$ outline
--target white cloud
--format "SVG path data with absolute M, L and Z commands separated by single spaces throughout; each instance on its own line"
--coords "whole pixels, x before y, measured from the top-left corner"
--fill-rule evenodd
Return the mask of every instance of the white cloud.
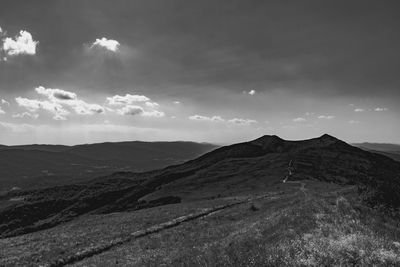
M 259 123 L 255 120 L 247 119 L 235 118 L 227 120 L 226 120 L 220 116 L 211 116 L 213 117 L 198 115 L 194 115 L 189 117 L 190 120 L 202 121 L 217 122 L 226 122 L 230 124 L 241 125 L 249 125 L 255 123 Z
M 83 115 L 87 115 L 100 114 L 105 112 L 105 108 L 97 104 L 91 104 L 84 101 L 78 98 L 76 93 L 60 89 L 45 88 L 42 86 L 38 86 L 35 90 L 38 94 L 46 96 L 51 102 L 55 103 L 72 108 L 77 114 Z
M 378 107 L 373 110 L 377 112 L 387 111 L 389 109 L 385 108 L 382 108 Z
M 358 108 L 354 109 L 354 112 L 364 112 L 365 110 L 361 108 Z
M 151 108 L 155 108 L 159 107 L 159 104 L 155 102 L 146 102 L 145 104 L 146 106 Z
M 135 95 L 127 94 L 124 96 L 116 95 L 112 97 L 107 97 L 107 99 L 106 99 L 109 105 L 129 105 L 134 103 L 135 102 L 145 102 L 150 101 L 150 98 L 147 97 L 143 95 Z
M 180 104 L 182 102 L 178 101 L 175 101 L 172 103 L 176 104 Z
M 53 119 L 58 120 L 66 120 L 66 116 L 72 113 L 68 110 L 73 110 L 76 114 L 83 115 L 90 115 L 104 113 L 106 109 L 100 105 L 88 103 L 78 98 L 76 93 L 60 89 L 43 88 L 45 87 L 40 86 L 34 89 L 38 94 L 46 97 L 46 100 L 31 99 L 20 97 L 18 97 L 15 99 L 18 105 L 25 108 L 32 113 L 38 112 L 40 110 L 44 110 L 49 112 L 53 114 Z
M 188 118 L 191 120 L 204 121 L 221 122 L 225 121 L 222 117 L 218 116 L 213 116 L 211 117 L 199 115 L 195 114 L 197 115 L 193 115 Z
M 361 122 L 356 120 L 355 120 L 351 120 L 347 122 L 351 124 L 357 124 Z
M 141 107 L 139 106 L 127 105 L 117 110 L 116 112 L 121 115 L 140 115 L 144 113 L 144 109 Z
M 15 99 L 18 105 L 25 108 L 31 112 L 34 113 L 40 110 L 41 109 L 49 112 L 53 114 L 53 119 L 58 120 L 65 120 L 67 115 L 71 113 L 68 110 L 64 109 L 62 105 L 58 103 L 51 102 L 46 100 L 42 101 L 40 100 L 18 97 Z
M 36 53 L 36 49 L 38 42 L 33 40 L 32 36 L 29 32 L 22 30 L 19 35 L 15 37 L 15 39 L 10 38 L 8 37 L 4 39 L 3 44 L 3 49 L 6 54 L 6 55 L 10 56 L 23 55 L 35 55 Z
M 4 105 L 8 105 L 9 106 L 10 105 L 9 102 L 3 99 L 1 99 L 0 104 Z M 7 113 L 2 109 L 2 108 L 0 105 L 0 115 L 3 114 Z
M 149 117 L 158 117 L 156 118 L 164 117 L 165 115 L 165 113 L 160 111 L 154 110 L 152 111 L 144 111 L 142 114 L 142 116 Z
M 257 93 L 256 91 L 252 89 L 253 90 L 247 91 L 243 91 L 243 94 L 254 95 Z
M 304 122 L 307 120 L 305 118 L 299 117 L 297 118 L 295 118 L 291 121 L 296 122 Z
M 47 89 L 42 86 L 38 86 L 40 87 L 35 88 L 35 90 L 37 93 L 45 96 L 52 100 L 56 101 L 57 100 L 75 100 L 78 98 L 77 97 L 76 93 L 71 92 L 60 89 L 53 89 L 49 88 Z
M 234 118 L 229 120 L 228 119 L 228 123 L 230 123 L 238 125 L 248 125 L 256 123 L 259 123 L 255 120 L 249 119 Z
M 318 116 L 318 119 L 323 119 L 330 120 L 335 118 L 335 116 L 329 115 L 322 115 Z
M 118 49 L 120 45 L 120 44 L 118 41 L 110 39 L 104 37 L 100 39 L 96 39 L 96 40 L 91 46 L 91 48 L 96 47 L 101 47 L 113 52 L 116 52 Z
M 29 111 L 33 117 L 40 110 L 44 110 L 52 113 L 55 120 L 63 120 L 67 119 L 67 116 L 73 112 L 79 115 L 88 115 L 101 114 L 107 112 L 114 112 L 120 115 L 138 115 L 146 117 L 153 117 L 157 118 L 164 117 L 165 113 L 156 109 L 161 105 L 155 102 L 151 102 L 148 97 L 141 95 L 132 95 L 128 94 L 124 96 L 115 95 L 115 96 L 105 98 L 109 105 L 117 106 L 115 108 L 87 102 L 79 98 L 76 93 L 60 89 L 44 88 L 42 85 L 34 89 L 40 95 L 45 97 L 47 99 L 30 99 L 22 97 L 18 97 L 15 99 L 19 106 L 23 107 Z M 29 115 L 21 113 L 16 115 L 15 117 L 26 117 Z M 144 102 L 145 108 L 139 105 L 135 105 L 136 102 Z
M 40 116 L 38 114 L 26 112 L 24 112 L 22 113 L 13 114 L 12 117 L 14 118 L 25 118 L 36 119 Z
M 71 102 L 70 101 L 69 106 L 71 106 L 77 114 L 86 115 L 100 114 L 105 112 L 105 108 L 100 105 L 96 104 L 89 104 L 82 100 L 75 100 Z
M 165 116 L 165 113 L 156 109 L 160 106 L 158 103 L 150 101 L 151 99 L 143 95 L 135 95 L 127 94 L 124 96 L 117 95 L 110 97 L 106 97 L 106 101 L 108 105 L 117 106 L 121 106 L 114 111 L 121 115 L 140 115 L 146 117 L 155 117 L 159 118 Z M 139 102 L 145 102 L 146 109 L 141 106 L 137 104 Z M 106 108 L 109 109 L 111 108 Z

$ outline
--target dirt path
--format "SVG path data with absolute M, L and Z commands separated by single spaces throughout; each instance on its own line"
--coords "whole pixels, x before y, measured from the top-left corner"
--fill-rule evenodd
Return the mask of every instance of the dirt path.
M 255 200 L 261 199 L 269 197 L 272 199 L 278 198 L 272 194 L 263 195 L 247 199 L 232 203 L 204 209 L 196 213 L 193 213 L 179 217 L 170 221 L 165 222 L 151 227 L 146 229 L 137 231 L 132 233 L 126 237 L 122 238 L 118 238 L 111 241 L 107 244 L 88 248 L 72 255 L 62 258 L 50 263 L 44 265 L 42 266 L 56 267 L 63 266 L 77 262 L 89 257 L 102 253 L 112 248 L 123 244 L 135 239 L 147 236 L 151 234 L 159 232 L 163 230 L 175 227 L 182 223 L 190 221 L 204 217 L 216 212 L 239 205 L 251 202 Z

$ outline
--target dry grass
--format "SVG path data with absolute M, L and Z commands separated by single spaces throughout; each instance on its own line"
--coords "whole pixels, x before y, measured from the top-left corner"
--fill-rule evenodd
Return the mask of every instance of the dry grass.
M 314 194 L 305 201 L 301 193 L 295 196 L 284 196 L 278 201 L 266 201 L 258 203 L 259 210 L 252 210 L 250 204 L 218 213 L 198 221 L 192 222 L 130 243 L 78 263 L 75 266 L 109 266 L 113 265 L 124 266 L 372 266 L 400 266 L 399 230 L 389 221 L 382 225 L 382 217 L 370 210 L 359 206 L 351 197 L 322 198 Z
M 211 202 L 203 201 L 205 202 L 187 203 L 184 206 L 180 205 L 170 205 L 132 212 L 128 212 L 114 213 L 106 215 L 94 215 L 84 216 L 73 221 L 53 228 L 33 233 L 10 238 L 0 239 L 0 266 L 13 266 L 40 265 L 61 258 L 71 255 L 85 249 L 100 245 L 104 245 L 114 239 L 128 235 L 133 232 L 164 222 L 183 215 L 201 210 L 208 207 L 215 205 L 215 201 Z
M 400 266 L 400 230 L 393 221 L 361 205 L 355 200 L 353 191 L 324 183 L 307 183 L 307 197 L 300 191 L 287 190 L 277 198 L 260 200 L 217 212 L 207 216 L 127 243 L 74 264 L 74 266 L 355 266 Z M 146 210 L 98 216 L 89 216 L 55 228 L 32 234 L 9 239 L 0 240 L 0 266 L 39 265 L 90 246 L 100 244 L 133 231 L 139 230 L 206 207 L 214 206 L 221 198 L 208 201 L 177 204 Z M 296 190 L 299 185 L 284 185 Z
M 345 198 L 339 197 L 336 206 L 326 209 L 327 206 L 315 203 L 307 203 L 311 206 L 298 210 L 301 215 L 299 216 L 293 211 L 279 217 L 277 225 L 282 227 L 272 232 L 273 227 L 262 228 L 257 231 L 263 235 L 243 235 L 227 245 L 218 243 L 210 247 L 205 251 L 200 251 L 193 255 L 184 255 L 171 262 L 171 266 L 400 266 L 400 243 L 392 238 L 399 235 L 399 229 L 387 232 L 383 235 L 372 230 L 376 225 L 370 225 L 360 221 L 360 215 L 351 206 Z M 372 219 L 369 223 L 373 223 Z

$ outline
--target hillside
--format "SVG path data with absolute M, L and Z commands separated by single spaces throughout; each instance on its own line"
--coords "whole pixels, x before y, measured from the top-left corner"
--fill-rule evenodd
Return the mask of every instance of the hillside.
M 253 141 L 222 147 L 190 161 L 159 170 L 143 173 L 121 172 L 78 184 L 11 193 L 0 200 L 0 265 L 10 266 L 35 264 L 39 265 L 62 266 L 69 264 L 76 266 L 141 266 L 145 265 L 190 266 L 226 266 L 234 264 L 256 266 L 276 266 L 385 265 L 392 266 L 400 264 L 400 231 L 395 218 L 400 198 L 400 163 L 384 156 L 353 147 L 329 135 L 324 135 L 318 138 L 300 141 L 288 141 L 275 136 L 264 136 Z M 282 181 L 292 160 L 294 173 L 285 184 Z M 389 209 L 371 209 L 374 205 Z
M 2 165 L 0 169 L 0 193 L 14 187 L 18 187 L 24 189 L 29 189 L 46 186 L 53 186 L 82 181 L 86 181 L 92 178 L 107 175 L 117 171 L 147 171 L 161 168 L 172 164 L 176 164 L 194 158 L 217 147 L 211 144 L 187 142 L 121 142 L 119 143 L 104 143 L 72 146 L 50 145 L 38 145 L 4 146 L 0 147 L 0 161 Z
M 123 172 L 79 184 L 15 193 L 5 197 L 2 203 L 4 208 L 0 212 L 0 232 L 3 237 L 51 227 L 87 213 L 109 213 L 119 211 L 136 210 L 166 204 L 232 196 L 239 194 L 263 192 L 281 183 L 287 172 L 287 168 L 290 161 L 294 162 L 295 173 L 290 179 L 299 180 L 310 180 L 341 185 L 358 185 L 370 203 L 374 205 L 378 203 L 395 207 L 400 205 L 400 163 L 389 158 L 353 147 L 329 135 L 325 135 L 318 138 L 301 141 L 287 141 L 275 136 L 264 136 L 258 139 L 217 149 L 198 158 L 179 165 L 171 166 L 160 170 L 144 173 Z M 6 201 L 12 198 L 20 201 Z

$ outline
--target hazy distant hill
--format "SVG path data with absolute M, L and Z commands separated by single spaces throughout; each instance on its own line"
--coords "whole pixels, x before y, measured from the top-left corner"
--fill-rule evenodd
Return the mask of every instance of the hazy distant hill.
M 0 150 L 14 149 L 23 150 L 36 150 L 54 152 L 59 152 L 67 150 L 67 149 L 71 147 L 67 146 L 61 145 L 51 145 L 37 144 L 33 144 L 31 145 L 20 145 L 10 146 L 0 145 Z
M 371 143 L 366 142 L 362 143 L 357 143 L 351 144 L 358 147 L 363 148 L 370 150 L 373 150 L 387 152 L 393 152 L 400 153 L 400 145 L 396 144 L 384 143 Z
M 143 142 L 136 141 L 132 142 L 106 143 L 83 145 L 79 145 L 66 149 L 66 152 L 82 156 L 93 159 L 102 160 L 107 160 L 116 161 L 121 160 L 125 162 L 135 163 L 138 170 L 146 170 L 158 168 L 173 164 L 179 163 L 185 160 L 190 159 L 216 148 L 217 146 L 205 143 L 185 142 Z
M 376 153 L 378 153 L 384 155 L 393 159 L 397 161 L 400 161 L 400 145 L 396 144 L 380 143 L 370 143 L 364 142 L 366 143 L 359 143 L 351 144 L 362 149 Z
M 106 213 L 139 209 L 179 201 L 189 201 L 233 196 L 243 194 L 254 194 L 267 191 L 280 186 L 286 174 L 289 161 L 293 162 L 294 174 L 291 180 L 319 181 L 327 184 L 354 185 L 367 188 L 371 194 L 370 201 L 392 206 L 400 206 L 400 163 L 386 157 L 357 148 L 328 135 L 324 135 L 318 138 L 300 141 L 287 141 L 275 136 L 265 136 L 252 141 L 219 148 L 202 156 L 179 165 L 171 166 L 160 170 L 144 173 L 123 172 L 84 183 L 18 193 L 13 196 L 23 200 L 15 204 L 4 202 L 4 208 L 0 213 L 0 231 L 5 235 L 13 235 L 50 227 L 87 213 Z
M 80 145 L 74 146 L 51 145 L 0 146 L 0 193 L 13 187 L 19 187 L 25 189 L 41 186 L 57 185 L 85 180 L 123 170 L 128 171 L 146 171 L 161 168 L 173 164 L 177 164 L 196 157 L 209 151 L 217 147 L 215 145 L 203 143 L 185 142 L 121 142 L 119 143 L 107 143 Z

